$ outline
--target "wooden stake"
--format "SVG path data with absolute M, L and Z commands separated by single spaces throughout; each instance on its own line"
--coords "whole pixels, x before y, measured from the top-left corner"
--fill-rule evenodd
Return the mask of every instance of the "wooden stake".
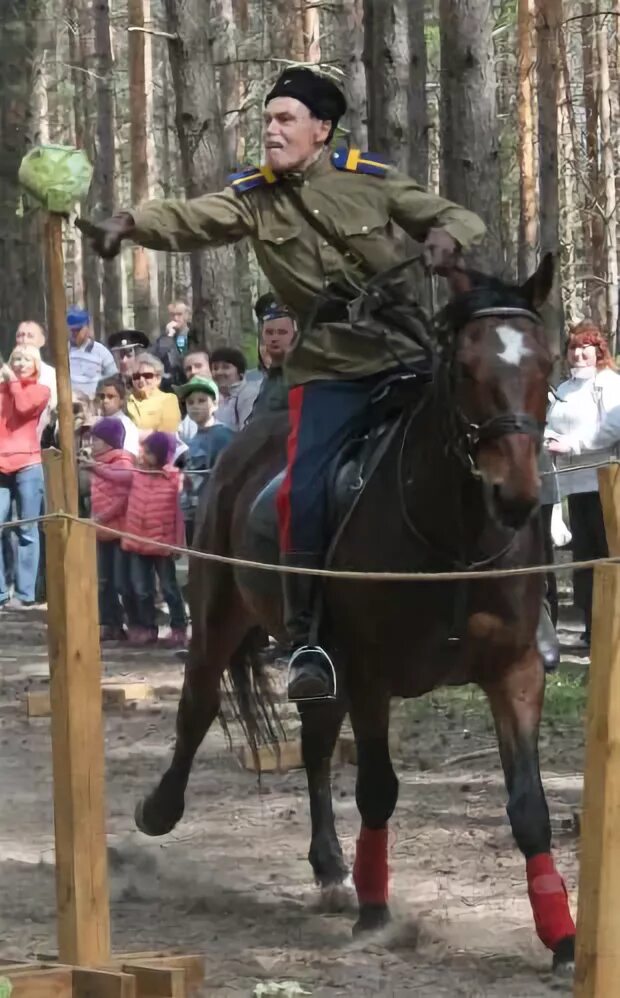
M 58 936 L 59 959 L 63 963 L 88 966 L 105 964 L 110 958 L 110 936 L 104 793 L 104 754 L 95 537 L 94 530 L 85 523 L 53 519 L 46 524 L 46 561 L 48 584 L 48 632 L 52 713 L 51 724 L 53 759 Z M 46 478 L 54 480 L 61 471 L 65 485 L 66 464 L 53 456 L 46 461 Z M 54 512 L 53 499 L 60 491 L 57 480 L 48 493 L 49 512 Z
M 51 350 L 56 373 L 58 396 L 58 415 L 61 451 L 64 499 L 63 510 L 74 515 L 78 515 L 78 493 L 74 438 L 73 399 L 69 367 L 68 331 L 66 319 L 67 309 L 64 280 L 64 267 L 62 241 L 62 216 L 50 212 L 47 218 L 45 228 L 45 244 L 48 290 L 48 320 Z
M 592 655 L 590 668 L 580 866 L 575 998 L 606 998 L 617 993 L 620 979 L 620 907 L 617 900 L 620 887 L 620 565 L 598 565 L 595 570 Z M 620 548 L 620 476 L 616 467 L 599 470 L 599 482 L 610 552 L 616 555 Z

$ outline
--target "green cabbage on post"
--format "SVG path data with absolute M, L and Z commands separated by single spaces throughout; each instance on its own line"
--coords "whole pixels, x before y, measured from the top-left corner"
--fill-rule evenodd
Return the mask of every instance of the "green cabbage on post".
M 35 147 L 24 157 L 19 170 L 18 178 L 21 185 L 29 195 L 35 199 L 48 211 L 61 214 L 69 214 L 76 202 L 86 197 L 90 186 L 93 170 L 85 152 L 71 147 L 56 145 Z

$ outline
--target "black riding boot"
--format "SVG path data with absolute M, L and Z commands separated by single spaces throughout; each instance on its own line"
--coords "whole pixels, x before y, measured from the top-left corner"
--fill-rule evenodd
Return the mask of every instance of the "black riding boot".
M 560 646 L 556 631 L 552 622 L 547 602 L 545 601 L 542 605 L 536 637 L 538 649 L 541 655 L 545 672 L 551 672 L 556 671 L 560 663 Z
M 292 701 L 332 698 L 336 696 L 336 682 L 334 666 L 328 654 L 320 647 L 309 642 L 317 587 L 317 578 L 309 575 L 286 573 L 283 577 L 284 605 L 284 621 L 292 649 L 288 672 L 288 698 Z M 322 563 L 320 557 L 307 555 L 289 555 L 282 559 L 282 564 L 302 568 L 319 568 Z

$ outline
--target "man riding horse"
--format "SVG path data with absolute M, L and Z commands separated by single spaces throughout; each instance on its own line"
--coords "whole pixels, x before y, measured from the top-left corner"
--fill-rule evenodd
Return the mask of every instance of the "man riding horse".
M 387 337 L 363 332 L 350 324 L 346 312 L 334 319 L 316 312 L 317 300 L 334 281 L 356 285 L 398 263 L 401 256 L 393 222 L 425 246 L 425 263 L 439 273 L 447 273 L 458 262 L 461 252 L 481 240 L 486 227 L 475 214 L 425 190 L 375 155 L 342 148 L 331 154 L 328 148 L 347 102 L 334 82 L 307 68 L 294 68 L 283 71 L 265 100 L 265 165 L 234 174 L 225 190 L 184 201 L 153 201 L 94 225 L 81 223 L 104 259 L 116 255 L 124 238 L 156 250 L 188 251 L 250 238 L 260 265 L 280 300 L 296 314 L 302 332 L 285 362 L 289 389 L 290 431 L 286 477 L 278 496 L 282 564 L 302 568 L 321 568 L 327 544 L 327 483 L 331 464 L 345 442 L 366 426 L 372 391 L 387 373 L 409 368 L 420 358 L 413 342 L 403 333 L 392 329 Z M 328 652 L 310 641 L 316 581 L 312 575 L 284 573 L 285 621 L 293 652 L 289 667 L 289 698 L 296 701 L 334 696 L 336 675 Z

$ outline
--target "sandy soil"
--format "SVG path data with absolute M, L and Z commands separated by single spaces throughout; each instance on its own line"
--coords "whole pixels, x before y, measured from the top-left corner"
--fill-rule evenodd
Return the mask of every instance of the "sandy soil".
M 157 841 L 142 836 L 133 826 L 134 800 L 153 784 L 165 763 L 172 739 L 181 667 L 168 653 L 112 650 L 106 656 L 106 675 L 147 679 L 159 693 L 154 700 L 122 713 L 106 713 L 109 838 L 114 946 L 123 951 L 174 947 L 207 954 L 207 996 L 251 995 L 259 981 L 295 979 L 313 996 L 361 995 L 538 998 L 570 992 L 570 987 L 551 978 L 549 956 L 534 936 L 522 861 L 512 842 L 504 812 L 505 796 L 495 752 L 468 762 L 453 757 L 495 746 L 488 715 L 471 692 L 439 694 L 420 703 L 396 705 L 394 760 L 400 780 L 400 801 L 391 829 L 393 924 L 381 939 L 352 942 L 353 912 L 322 914 L 307 862 L 308 812 L 302 772 L 263 776 L 261 788 L 228 749 L 219 727 L 210 733 L 196 763 L 185 819 L 173 834 Z M 26 720 L 23 701 L 26 688 L 44 688 L 47 675 L 44 615 L 36 610 L 2 616 L 0 643 L 0 930 L 3 957 L 26 958 L 55 949 L 51 758 L 48 720 Z M 557 859 L 575 903 L 576 841 L 573 817 L 580 805 L 582 759 L 580 706 L 574 711 L 572 684 L 567 717 L 561 706 L 545 724 L 542 745 L 544 779 L 552 811 Z M 354 799 L 355 768 L 345 765 L 334 772 L 334 788 L 338 825 L 347 857 L 351 860 L 358 823 Z

